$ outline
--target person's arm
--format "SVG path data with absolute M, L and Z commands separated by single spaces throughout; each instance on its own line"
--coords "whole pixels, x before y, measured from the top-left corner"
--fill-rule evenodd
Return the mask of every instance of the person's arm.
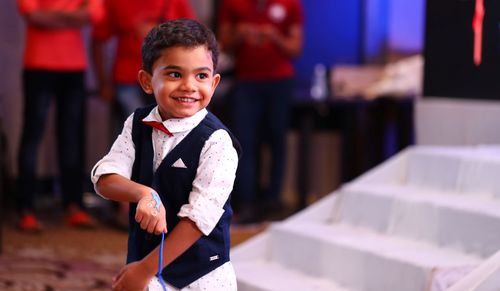
M 105 51 L 106 49 L 106 42 L 92 37 L 91 44 L 91 56 L 93 63 L 95 75 L 99 92 L 99 96 L 106 101 L 112 101 L 114 98 L 114 91 L 112 82 L 111 78 L 111 74 L 107 72 L 105 63 L 106 55 Z
M 288 34 L 284 34 L 280 32 L 277 28 L 271 25 L 266 25 L 261 28 L 260 33 L 266 38 L 280 48 L 281 51 L 290 57 L 296 57 L 301 54 L 303 43 L 303 29 L 301 24 L 293 24 L 289 29 Z
M 228 22 L 221 22 L 219 28 L 219 33 L 218 38 L 221 45 L 223 51 L 230 52 L 235 51 L 243 42 L 247 41 L 251 43 L 256 43 L 257 35 L 258 31 L 256 26 L 251 24 L 245 23 L 241 23 L 234 25 Z
M 52 29 L 75 28 L 83 26 L 89 23 L 91 19 L 91 15 L 89 11 L 87 6 L 83 6 L 73 11 L 66 11 L 48 10 L 38 9 L 25 13 L 24 16 L 27 22 L 35 26 L 43 28 Z
M 249 29 L 249 25 L 235 23 L 238 21 L 234 19 L 234 14 L 232 10 L 232 5 L 230 1 L 224 1 L 220 5 L 219 12 L 217 38 L 222 50 L 223 51 L 229 53 L 234 52 L 243 41 L 248 37 Z
M 117 35 L 116 28 L 116 24 L 112 22 L 113 17 L 109 13 L 114 9 L 109 2 L 106 2 L 107 5 L 99 6 L 100 10 L 95 8 L 98 12 L 94 13 L 102 17 L 96 17 L 95 23 L 93 23 L 90 40 L 91 53 L 90 55 L 92 63 L 100 98 L 106 101 L 110 101 L 114 99 L 115 95 L 112 78 L 112 74 L 107 66 L 109 58 L 108 40 Z M 92 3 L 96 2 L 100 0 L 94 0 L 94 2 L 89 2 Z

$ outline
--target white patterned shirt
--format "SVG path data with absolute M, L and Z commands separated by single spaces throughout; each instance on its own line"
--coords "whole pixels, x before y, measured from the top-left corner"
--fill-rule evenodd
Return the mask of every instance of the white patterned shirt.
M 216 225 L 224 212 L 223 207 L 232 190 L 238 161 L 238 156 L 227 131 L 221 129 L 214 132 L 207 140 L 200 154 L 199 164 L 187 204 L 183 205 L 178 213 L 178 217 L 186 217 L 193 221 L 204 235 L 209 235 Z M 205 108 L 190 117 L 186 118 L 162 120 L 156 106 L 142 121 L 160 121 L 174 136 L 169 136 L 163 132 L 153 128 L 152 139 L 154 153 L 153 164 L 153 172 L 157 169 L 161 162 L 171 150 L 185 138 L 205 117 L 208 113 Z M 135 157 L 135 149 L 131 134 L 132 130 L 133 114 L 126 119 L 122 131 L 113 144 L 108 154 L 98 161 L 92 170 L 91 179 L 95 186 L 101 175 L 108 174 L 118 174 L 130 180 Z M 209 281 L 224 283 L 228 286 L 227 278 L 234 278 L 234 270 L 229 262 L 189 285 L 186 289 L 200 280 L 204 282 L 212 275 L 216 275 L 216 279 L 212 277 Z M 236 285 L 231 288 L 223 288 L 218 290 L 236 290 Z M 190 288 L 185 290 L 199 290 Z M 203 288 L 207 286 L 199 286 Z

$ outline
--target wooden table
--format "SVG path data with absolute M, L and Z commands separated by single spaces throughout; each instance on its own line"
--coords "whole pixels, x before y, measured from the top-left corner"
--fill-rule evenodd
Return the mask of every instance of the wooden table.
M 311 171 L 308 167 L 308 163 L 310 148 L 310 142 L 314 133 L 318 131 L 337 131 L 341 138 L 341 176 L 339 180 L 343 183 L 352 180 L 385 160 L 414 142 L 413 108 L 414 98 L 410 96 L 406 97 L 394 97 L 388 96 L 369 100 L 358 98 L 333 98 L 323 101 L 314 101 L 310 98 L 299 98 L 294 103 L 292 110 L 292 130 L 297 130 L 299 134 L 299 143 L 297 173 L 297 187 L 299 194 L 299 209 L 307 206 L 307 195 L 310 183 L 307 173 Z

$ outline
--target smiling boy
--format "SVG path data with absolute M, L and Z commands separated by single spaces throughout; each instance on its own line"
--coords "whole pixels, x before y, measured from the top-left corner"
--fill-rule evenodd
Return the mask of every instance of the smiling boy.
M 213 33 L 196 21 L 184 19 L 166 22 L 154 28 L 145 39 L 142 48 L 143 69 L 138 74 L 139 82 L 146 93 L 154 95 L 157 105 L 137 109 L 125 122 L 124 127 L 108 154 L 97 163 L 92 171 L 92 179 L 97 193 L 108 199 L 130 202 L 130 221 L 128 245 L 127 264 L 113 280 L 113 290 L 145 290 L 158 268 L 160 233 L 167 233 L 164 244 L 162 277 L 169 285 L 169 290 L 176 290 L 188 287 L 192 290 L 236 290 L 236 280 L 234 270 L 229 259 L 229 229 L 232 211 L 229 201 L 238 162 L 239 144 L 227 128 L 212 114 L 206 109 L 220 80 L 220 75 L 215 72 L 218 58 L 218 47 Z

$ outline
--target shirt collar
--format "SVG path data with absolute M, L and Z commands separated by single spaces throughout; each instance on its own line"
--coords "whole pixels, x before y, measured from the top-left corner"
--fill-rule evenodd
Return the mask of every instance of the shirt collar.
M 159 113 L 158 106 L 155 106 L 146 117 L 141 120 L 146 121 L 155 121 L 162 122 L 165 127 L 172 133 L 176 133 L 185 131 L 190 130 L 197 126 L 204 118 L 207 115 L 208 111 L 204 108 L 193 115 L 189 117 L 183 118 L 173 118 L 162 121 L 161 117 Z

